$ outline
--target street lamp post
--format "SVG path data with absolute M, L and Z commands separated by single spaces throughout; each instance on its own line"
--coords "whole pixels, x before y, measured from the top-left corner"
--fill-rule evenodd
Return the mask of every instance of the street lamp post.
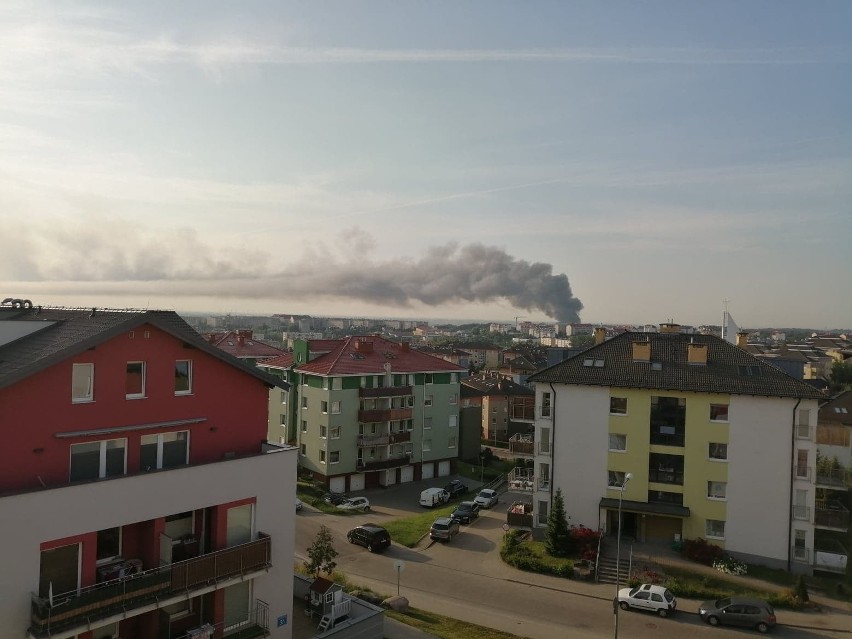
M 618 639 L 618 627 L 619 611 L 620 607 L 618 599 L 618 595 L 620 587 L 620 547 L 622 527 L 622 501 L 625 487 L 628 481 L 633 477 L 629 472 L 625 474 L 619 493 L 618 520 L 617 541 L 616 587 L 616 591 L 613 604 L 614 608 L 614 639 Z

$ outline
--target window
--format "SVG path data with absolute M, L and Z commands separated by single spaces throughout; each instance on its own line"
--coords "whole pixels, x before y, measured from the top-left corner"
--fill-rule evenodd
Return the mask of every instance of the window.
M 339 401 L 335 401 L 331 402 L 331 413 L 334 414 L 340 414 L 341 412 L 341 402 Z
M 338 426 L 334 427 L 330 427 L 329 431 L 329 435 L 331 439 L 339 439 L 340 437 L 340 428 L 341 427 Z
M 725 521 L 719 520 L 711 520 L 707 519 L 705 526 L 705 537 L 716 539 L 725 539 Z
M 451 393 L 449 396 L 449 403 L 450 405 L 454 405 L 458 403 L 458 395 L 455 393 Z
M 192 360 L 178 360 L 175 362 L 174 381 L 174 395 L 180 395 L 191 394 L 192 390 Z M 286 392 L 282 390 L 281 397 L 281 401 L 286 404 Z
M 326 377 L 322 379 L 322 389 L 325 390 L 329 390 L 330 388 L 330 378 Z
M 433 395 L 429 394 L 430 395 L 425 395 L 424 400 L 424 406 L 432 406 L 433 404 Z
M 608 471 L 608 487 L 620 489 L 624 483 L 625 476 L 625 472 L 619 471 Z
M 280 400 L 282 404 L 286 405 L 287 403 L 288 391 L 283 391 L 283 389 L 280 393 Z
M 145 363 L 140 361 L 135 362 L 128 362 L 126 365 L 126 398 L 130 399 L 135 398 L 143 398 L 145 395 Z
M 433 384 L 433 381 L 434 377 L 432 373 L 426 373 L 425 376 L 424 383 L 427 384 Z
M 709 443 L 708 455 L 711 460 L 727 460 L 727 443 L 714 443 Z
M 319 459 L 320 463 L 325 464 L 326 462 L 326 451 L 324 450 L 320 450 L 319 455 Z
M 306 448 L 306 444 L 302 443 L 300 446 L 300 453 L 302 456 L 306 456 L 307 455 Z
M 334 464 L 339 463 L 340 459 L 340 455 L 339 451 L 331 451 L 329 454 L 329 459 L 331 464 Z
M 457 427 L 458 420 L 458 416 L 456 415 L 450 415 L 449 418 L 449 427 L 452 428 Z
M 432 417 L 424 417 L 423 426 L 424 429 L 431 429 L 432 427 Z
M 714 481 L 707 481 L 707 497 L 711 499 L 717 499 L 722 500 L 726 499 L 726 482 Z
M 342 390 L 342 378 L 340 377 L 334 377 L 336 378 L 332 378 L 332 390 Z
M 301 428 L 302 432 L 307 432 L 308 428 L 308 424 L 307 420 L 302 420 L 301 423 Z
M 710 404 L 710 420 L 713 421 L 728 422 L 728 413 L 729 405 L 725 404 Z
M 96 553 L 96 559 L 98 564 L 107 563 L 120 557 L 121 555 L 121 527 L 116 527 L 97 532 Z
M 621 434 L 609 433 L 609 451 L 626 451 L 626 434 Z
M 413 429 L 413 420 L 411 419 L 407 420 L 406 421 L 406 430 L 408 431 L 412 431 Z
M 448 440 L 448 448 L 452 449 L 456 448 L 456 444 L 457 438 L 454 436 L 450 436 Z
M 450 376 L 450 383 L 458 383 L 458 373 L 451 373 Z
M 548 501 L 544 500 L 540 500 L 538 503 L 537 515 L 537 519 L 538 523 L 543 525 L 548 523 L 548 509 L 549 505 Z
M 540 411 L 541 417 L 551 417 L 551 392 L 542 392 L 541 413 Z
M 683 476 L 684 460 L 683 456 L 654 453 L 649 454 L 649 482 L 665 483 L 670 484 L 683 485 Z
M 671 504 L 679 506 L 683 506 L 683 494 L 679 493 L 663 491 L 648 491 L 648 503 L 660 503 Z
M 538 438 L 539 444 L 539 453 L 541 454 L 550 455 L 550 442 L 551 438 L 550 433 L 550 427 L 542 427 L 540 430 L 540 437 Z
M 320 425 L 320 437 L 324 439 L 327 437 L 327 427 L 324 425 Z
M 651 396 L 650 430 L 650 444 L 684 447 L 685 423 L 686 402 L 684 398 L 660 396 Z
M 426 452 L 431 451 L 432 449 L 432 440 L 430 439 L 424 439 L 423 441 L 423 445 L 422 450 Z
M 287 415 L 285 414 L 279 414 L 280 424 L 282 426 L 286 427 L 287 423 Z
M 72 371 L 72 402 L 76 403 L 93 401 L 93 384 L 94 364 L 89 363 L 85 364 L 73 364 Z
M 188 449 L 189 431 L 170 432 L 152 435 L 145 435 L 141 436 L 140 459 L 141 468 L 145 470 L 171 468 L 186 465 L 188 461 Z
M 307 409 L 308 407 L 308 398 L 304 396 L 301 399 L 301 408 L 303 409 Z
M 798 421 L 796 435 L 799 438 L 810 439 L 810 434 L 809 421 L 810 411 L 807 409 L 800 409 L 798 412 Z
M 328 402 L 326 401 L 321 401 L 321 411 L 324 415 L 328 413 Z
M 71 445 L 71 453 L 69 481 L 73 482 L 124 475 L 126 471 L 126 439 L 117 439 Z
M 610 397 L 610 414 L 617 415 L 627 415 L 627 398 L 619 397 Z

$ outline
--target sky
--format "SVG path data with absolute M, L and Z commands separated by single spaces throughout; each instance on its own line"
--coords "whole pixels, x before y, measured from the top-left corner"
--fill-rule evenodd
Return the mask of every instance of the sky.
M 720 324 L 724 300 L 739 327 L 849 328 L 852 321 L 852 3 L 843 1 L 550 2 L 357 0 L 300 2 L 202 1 L 54 2 L 3 0 L 0 17 L 0 297 L 30 298 L 35 304 L 151 308 L 222 313 L 283 313 L 354 316 L 645 323 Z

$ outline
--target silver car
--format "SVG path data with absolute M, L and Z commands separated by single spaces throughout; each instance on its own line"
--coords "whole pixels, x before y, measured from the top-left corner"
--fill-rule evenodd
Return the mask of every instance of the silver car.
M 777 624 L 774 610 L 771 605 L 764 601 L 758 599 L 742 597 L 730 597 L 714 601 L 705 601 L 699 608 L 699 617 L 713 626 L 720 625 L 733 625 L 754 628 L 764 634 Z
M 474 500 L 481 508 L 490 508 L 498 503 L 498 494 L 495 490 L 489 489 L 482 489 L 477 495 Z

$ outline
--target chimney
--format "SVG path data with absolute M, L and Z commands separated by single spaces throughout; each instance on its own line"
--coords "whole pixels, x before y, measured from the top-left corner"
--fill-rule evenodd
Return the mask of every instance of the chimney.
M 364 354 L 368 354 L 373 352 L 373 342 L 370 340 L 363 339 L 355 342 L 355 348 L 357 352 Z
M 707 365 L 707 360 L 708 348 L 707 344 L 689 343 L 688 346 L 688 365 Z
M 632 343 L 633 361 L 640 362 L 649 362 L 651 354 L 651 346 L 650 341 L 635 341 Z
M 404 353 L 410 351 L 410 347 L 408 341 L 404 341 L 399 343 L 399 351 Z
M 660 324 L 660 333 L 671 334 L 680 334 L 680 325 L 672 322 Z
M 594 332 L 594 339 L 595 345 L 601 344 L 605 341 L 606 337 L 606 328 L 602 327 L 595 327 Z
M 743 349 L 747 348 L 748 344 L 748 336 L 747 332 L 743 331 L 739 331 L 736 335 L 736 346 Z
M 237 336 L 238 344 L 239 346 L 243 346 L 245 343 L 245 337 L 241 331 L 240 331 Z

